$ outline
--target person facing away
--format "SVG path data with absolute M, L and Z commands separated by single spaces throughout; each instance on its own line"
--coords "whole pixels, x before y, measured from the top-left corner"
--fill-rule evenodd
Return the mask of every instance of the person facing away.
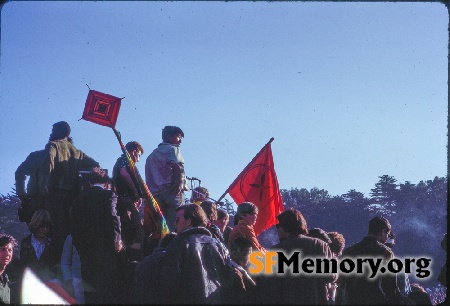
M 329 244 L 331 243 L 331 240 L 328 235 L 323 229 L 319 228 L 308 229 L 308 233 L 307 235 L 308 237 L 317 238 Z
M 223 235 L 218 226 L 213 223 L 213 222 L 217 220 L 218 216 L 217 215 L 217 204 L 212 201 L 206 200 L 208 201 L 203 201 L 200 205 L 204 211 L 207 217 L 208 221 L 208 223 L 206 227 L 211 233 L 213 237 L 217 239 L 221 242 L 224 243 Z
M 9 284 L 9 280 L 8 276 L 5 272 L 6 268 L 13 258 L 13 254 L 14 248 L 17 244 L 17 241 L 12 236 L 5 234 L 0 234 L 0 304 L 10 304 L 11 300 L 11 294 Z
M 339 277 L 336 299 L 336 305 L 397 305 L 401 303 L 401 296 L 397 284 L 397 279 L 395 274 L 386 273 L 379 275 L 374 279 L 369 279 L 368 271 L 363 275 L 355 275 L 341 274 Z M 341 258 L 382 258 L 384 262 L 381 264 L 386 266 L 388 261 L 394 258 L 394 254 L 390 248 L 384 245 L 389 238 L 391 233 L 391 225 L 385 217 L 380 216 L 376 216 L 369 221 L 368 234 L 359 242 L 345 249 Z
M 239 204 L 237 208 L 237 212 L 235 218 L 238 216 L 238 220 L 236 224 L 230 233 L 228 239 L 228 248 L 230 248 L 230 245 L 234 239 L 239 238 L 245 238 L 251 241 L 252 245 L 253 251 L 265 251 L 265 248 L 261 246 L 258 240 L 254 231 L 253 227 L 256 222 L 258 213 L 258 209 L 256 205 L 250 202 L 244 202 Z
M 333 251 L 331 249 L 331 245 L 332 241 L 327 232 L 320 228 L 312 228 L 314 229 L 309 229 L 308 232 L 307 236 L 310 237 L 319 239 L 327 243 L 330 247 L 330 249 L 332 253 L 333 258 L 337 258 L 334 255 Z M 328 304 L 329 304 L 333 305 L 335 301 L 335 290 L 334 290 L 336 287 L 337 277 L 334 282 L 326 284 L 326 292 Z
M 203 201 L 206 201 L 209 197 L 210 194 L 209 193 L 208 189 L 204 187 L 198 186 L 192 190 L 192 194 L 190 200 L 191 203 L 194 204 L 200 205 Z
M 89 186 L 83 189 L 73 207 L 71 216 L 72 224 L 72 235 L 73 243 L 79 253 L 81 264 L 81 273 L 83 281 L 85 284 L 85 302 L 88 304 L 112 304 L 118 302 L 119 279 L 118 272 L 118 252 L 122 251 L 123 247 L 121 236 L 120 221 L 116 211 L 117 197 L 112 190 L 107 189 L 109 182 L 109 178 L 104 171 L 97 169 L 88 174 Z
M 335 231 L 333 232 L 329 232 L 327 233 L 329 238 L 331 239 L 331 243 L 329 243 L 330 250 L 332 251 L 333 255 L 333 257 L 337 258 L 341 256 L 342 252 L 345 247 L 345 239 L 343 235 L 340 233 Z
M 338 259 L 342 254 L 342 252 L 345 246 L 345 239 L 343 235 L 340 233 L 335 231 L 333 232 L 327 232 L 327 234 L 331 241 L 331 243 L 329 243 L 329 246 L 333 256 L 333 258 Z M 332 282 L 334 283 L 328 283 L 327 286 L 327 293 L 329 304 L 334 305 L 335 303 L 336 298 L 337 282 Z
M 160 287 L 162 300 L 166 303 L 171 304 L 223 304 L 225 300 L 224 291 L 224 285 L 227 279 L 227 273 L 228 269 L 227 262 L 228 257 L 226 248 L 218 240 L 213 238 L 210 233 L 206 228 L 208 220 L 203 210 L 199 205 L 193 204 L 189 204 L 178 207 L 176 211 L 176 220 L 175 218 L 177 236 L 171 242 L 161 263 L 161 283 Z
M 81 170 L 90 170 L 95 167 L 99 167 L 99 163 L 74 146 L 70 136 L 71 129 L 68 123 L 63 120 L 54 124 L 47 144 L 45 148 L 44 159 L 42 165 L 39 186 L 40 193 L 45 196 L 45 209 L 49 211 L 51 217 L 54 225 L 54 229 L 51 234 L 57 255 L 60 257 L 66 236 L 69 234 L 69 226 L 70 222 L 69 217 L 70 211 L 74 198 L 79 194 L 78 173 Z
M 34 214 L 28 226 L 30 234 L 21 240 L 20 251 L 20 261 L 21 270 L 24 271 L 26 267 L 29 267 L 36 275 L 40 277 L 43 282 L 53 281 L 57 278 L 58 274 L 56 265 L 60 263 L 60 257 L 56 253 L 52 239 L 49 236 L 49 231 L 52 231 L 53 223 L 50 214 L 47 210 L 37 210 Z
M 39 183 L 41 172 L 40 173 L 45 154 L 45 150 L 40 150 L 30 153 L 27 157 L 18 167 L 15 173 L 15 183 L 17 195 L 21 201 L 21 206 L 19 209 L 19 221 L 26 222 L 27 226 L 30 222 L 34 212 L 40 209 L 44 209 L 44 197 L 39 192 Z M 27 188 L 25 188 L 25 182 L 28 176 Z
M 165 218 L 170 231 L 175 231 L 174 220 L 175 222 L 176 209 L 180 206 L 184 204 L 184 191 L 188 191 L 189 189 L 186 179 L 184 167 L 184 160 L 180 150 L 180 145 L 184 137 L 184 133 L 179 127 L 173 126 L 165 126 L 162 131 L 162 142 L 158 146 L 146 159 L 145 170 L 146 183 L 149 189 L 158 203 Z
M 133 299 L 134 304 L 163 304 L 164 302 L 161 297 L 160 292 L 161 262 L 165 255 L 167 248 L 176 236 L 176 233 L 170 232 L 161 241 L 160 245 L 153 249 L 152 253 L 144 258 L 137 266 L 134 274 L 133 295 L 134 301 Z
M 313 274 L 306 274 L 301 272 L 296 274 L 285 271 L 285 275 L 270 275 L 262 279 L 263 283 L 262 290 L 263 299 L 264 303 L 285 304 L 314 305 L 327 305 L 327 300 L 326 283 L 332 282 L 336 279 L 336 275 L 331 273 Z M 299 256 L 304 259 L 309 258 L 314 258 L 331 259 L 332 255 L 328 244 L 320 239 L 306 236 L 308 234 L 307 223 L 303 215 L 299 210 L 292 208 L 288 208 L 281 213 L 276 217 L 278 221 L 276 227 L 280 242 L 272 247 L 271 250 L 278 251 L 282 251 L 286 256 L 290 256 L 294 251 L 300 252 Z

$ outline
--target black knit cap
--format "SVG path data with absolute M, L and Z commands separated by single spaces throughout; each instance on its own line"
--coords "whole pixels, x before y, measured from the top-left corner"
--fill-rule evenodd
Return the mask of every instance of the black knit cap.
M 71 129 L 68 123 L 64 121 L 61 121 L 54 124 L 53 125 L 53 132 L 59 139 L 67 137 L 70 135 Z

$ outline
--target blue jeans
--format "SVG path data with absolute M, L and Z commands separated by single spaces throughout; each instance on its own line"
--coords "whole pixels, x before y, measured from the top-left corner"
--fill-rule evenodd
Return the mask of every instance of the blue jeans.
M 159 205 L 165 219 L 168 227 L 171 232 L 176 232 L 175 217 L 176 219 L 176 209 L 182 205 L 184 205 L 185 200 L 184 197 L 184 193 L 177 195 L 172 194 L 169 192 L 165 192 L 154 196 Z

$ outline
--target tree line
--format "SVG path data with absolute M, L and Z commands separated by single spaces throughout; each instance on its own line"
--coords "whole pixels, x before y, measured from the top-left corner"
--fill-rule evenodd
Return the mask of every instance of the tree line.
M 334 231 L 342 233 L 346 240 L 346 247 L 359 241 L 367 232 L 368 221 L 376 215 L 385 215 L 391 223 L 396 237 L 394 252 L 397 256 L 427 255 L 432 257 L 434 262 L 432 266 L 433 276 L 428 281 L 429 285 L 434 285 L 441 266 L 446 258 L 446 253 L 439 247 L 443 236 L 447 231 L 448 215 L 447 193 L 448 187 L 448 177 L 436 177 L 432 180 L 421 181 L 416 184 L 407 181 L 399 184 L 393 176 L 381 175 L 368 197 L 353 189 L 342 195 L 331 196 L 326 190 L 315 187 L 309 190 L 305 188 L 280 189 L 285 208 L 292 207 L 299 209 L 307 219 L 309 229 L 317 227 L 329 232 Z M 20 238 L 27 233 L 26 226 L 18 221 L 17 214 L 17 209 L 21 203 L 13 189 L 13 194 L 0 195 L 0 232 L 7 232 Z M 276 239 L 276 232 L 272 231 L 262 235 L 261 239 L 268 241 Z M 224 205 L 231 215 L 235 214 L 231 204 L 228 200 Z
M 329 232 L 334 231 L 342 233 L 346 240 L 346 247 L 361 240 L 363 236 L 367 234 L 368 220 L 377 215 L 386 216 L 391 223 L 396 237 L 395 246 L 393 250 L 396 256 L 413 256 L 426 255 L 433 259 L 433 276 L 426 282 L 434 285 L 441 266 L 445 261 L 447 255 L 440 245 L 443 235 L 447 232 L 448 212 L 447 192 L 448 188 L 448 177 L 436 177 L 432 180 L 421 181 L 416 184 L 409 181 L 399 184 L 393 176 L 381 175 L 371 192 L 369 197 L 353 189 L 342 195 L 332 196 L 325 189 L 313 188 L 309 190 L 305 188 L 280 189 L 285 207 L 293 207 L 299 209 L 304 215 L 308 223 L 309 228 L 319 227 Z

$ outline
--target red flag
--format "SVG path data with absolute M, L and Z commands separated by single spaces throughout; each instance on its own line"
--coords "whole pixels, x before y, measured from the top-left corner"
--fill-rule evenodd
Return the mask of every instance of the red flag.
M 244 169 L 229 187 L 227 191 L 229 194 L 238 205 L 244 202 L 251 202 L 257 206 L 259 211 L 256 223 L 254 227 L 255 234 L 258 235 L 268 228 L 277 223 L 276 216 L 283 211 L 284 208 L 274 167 L 271 146 L 272 138 Z
M 85 108 L 83 114 L 82 119 L 98 124 L 109 127 L 114 128 L 116 123 L 121 103 L 121 99 L 108 94 L 103 93 L 93 90 L 89 90 L 88 96 L 86 101 Z

